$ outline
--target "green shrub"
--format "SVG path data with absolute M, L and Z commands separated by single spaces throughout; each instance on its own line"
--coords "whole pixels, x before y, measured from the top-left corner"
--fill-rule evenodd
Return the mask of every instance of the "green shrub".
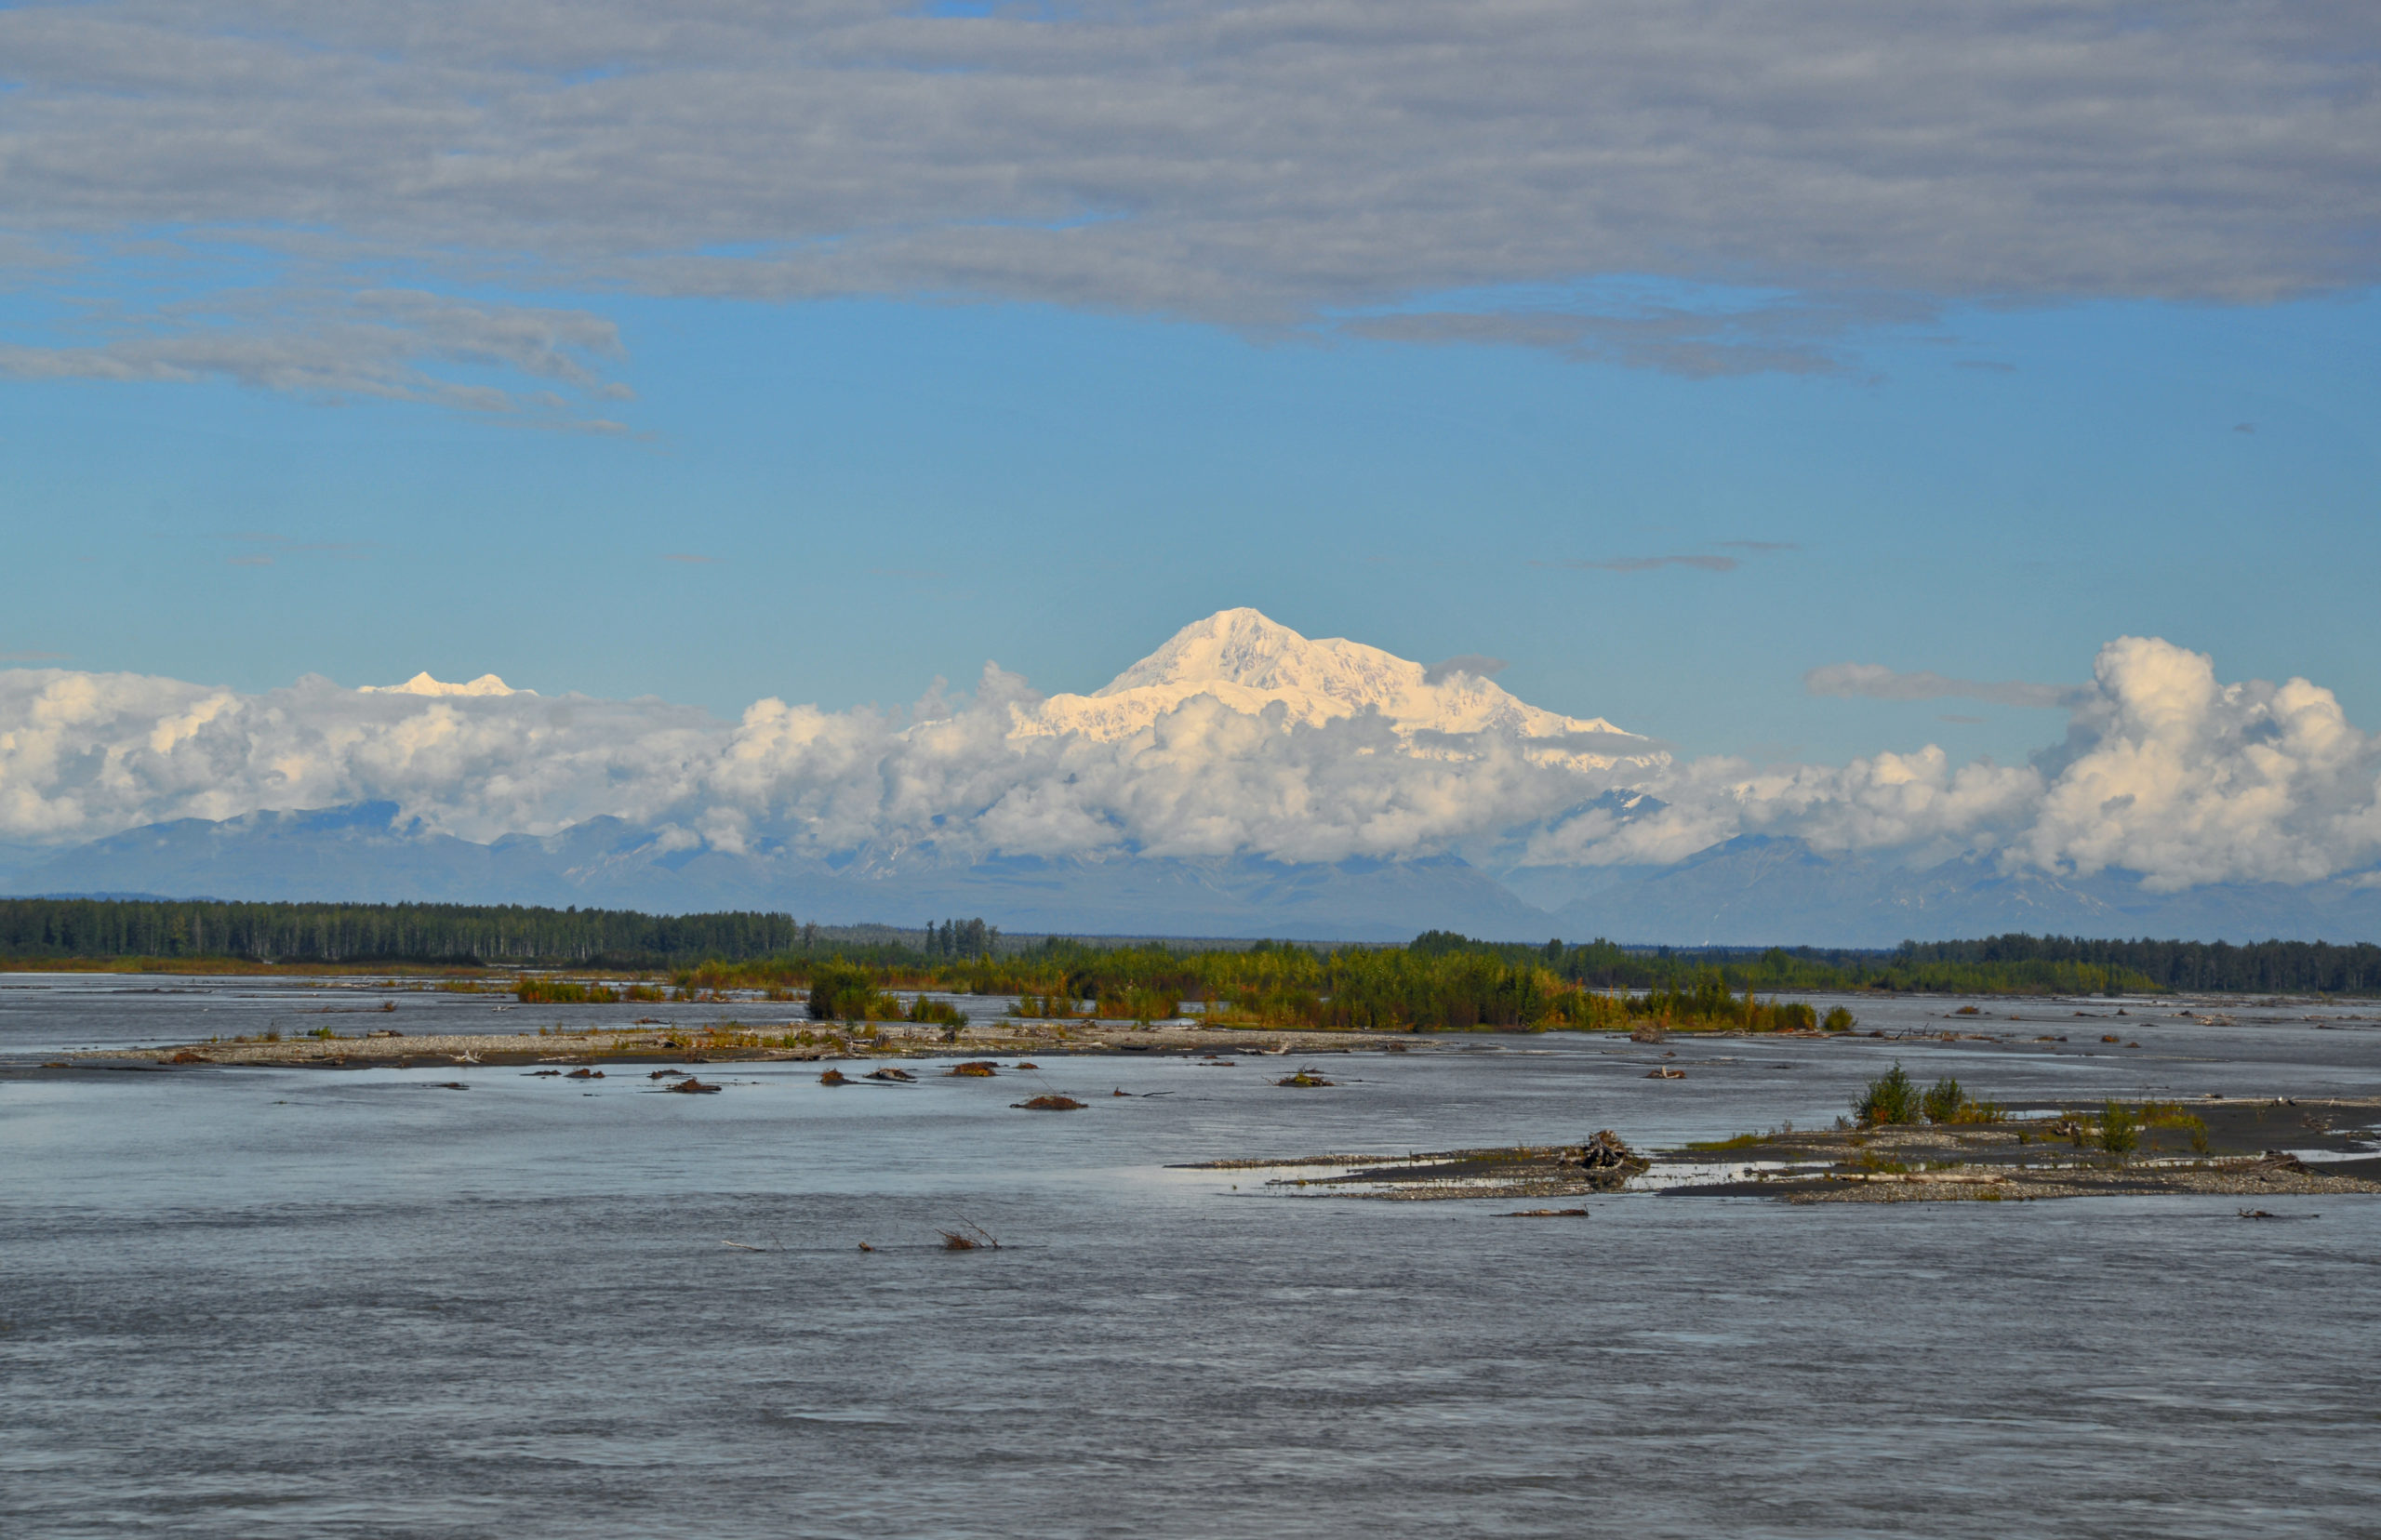
M 513 991 L 518 1001 L 525 1003 L 617 1003 L 619 996 L 601 984 L 536 976 L 522 976 L 515 983 Z
M 1136 987 L 1118 987 L 1104 994 L 1098 1003 L 1097 1015 L 1108 1019 L 1129 1019 L 1141 1024 L 1161 1019 L 1171 1019 L 1180 1015 L 1179 995 L 1168 990 Z
M 1691 1141 L 1684 1147 L 1691 1150 L 1705 1151 L 1725 1150 L 1753 1148 L 1767 1142 L 1769 1136 L 1757 1133 L 1747 1132 L 1737 1134 L 1727 1138 L 1709 1141 Z
M 1959 1121 L 1965 1100 L 1961 1085 L 1953 1077 L 1942 1077 L 1925 1092 L 1922 1100 L 1922 1110 L 1927 1122 L 1938 1124 Z
M 2098 1142 L 2103 1151 L 2121 1156 L 2133 1152 L 2139 1141 L 2141 1120 L 2134 1110 L 2111 1099 L 2104 1105 L 2099 1124 Z
M 1888 1073 L 1869 1082 L 1853 1108 L 1856 1122 L 1863 1127 L 1916 1123 L 1922 1114 L 1922 1096 L 1917 1087 L 1897 1061 Z
M 879 1008 L 875 976 L 871 970 L 837 960 L 820 965 L 811 976 L 807 1012 L 813 1020 L 865 1020 Z
M 1842 1004 L 1829 1008 L 1819 1024 L 1826 1032 L 1848 1032 L 1856 1026 L 1856 1017 Z
M 931 1000 L 923 993 L 915 998 L 901 1018 L 907 1022 L 935 1024 L 955 1027 L 964 1027 L 970 1018 L 947 1002 Z

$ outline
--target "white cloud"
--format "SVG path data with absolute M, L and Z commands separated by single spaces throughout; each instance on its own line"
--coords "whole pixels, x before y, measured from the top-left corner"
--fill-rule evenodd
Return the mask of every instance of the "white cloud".
M 2035 770 L 1975 763 L 1953 769 L 1942 750 L 1931 746 L 1911 754 L 1882 753 L 1839 767 L 1806 765 L 1758 768 L 1733 757 L 1711 757 L 1684 763 L 1643 786 L 1662 805 L 1656 812 L 1629 815 L 1606 808 L 1591 808 L 1535 835 L 1527 848 L 1530 864 L 1666 864 L 1742 833 L 1792 834 L 1829 853 L 1912 846 L 1991 844 L 1993 831 L 2021 818 L 2040 798 L 2042 781 Z
M 705 763 L 720 732 L 705 712 L 647 701 L 541 700 L 531 695 L 445 698 L 346 690 L 316 677 L 254 697 L 141 675 L 0 670 L 0 830 L 9 838 L 83 841 L 127 827 L 178 817 L 224 818 L 259 808 L 321 807 L 373 798 L 393 800 L 434 827 L 483 840 L 511 830 L 546 831 L 602 812 L 649 818 L 690 799 L 699 784 L 689 768 Z
M 2038 866 L 2089 873 L 2111 866 L 2141 870 L 2155 890 L 2238 878 L 2299 883 L 2371 863 L 2381 843 L 2381 759 L 2374 740 L 2348 724 L 2333 693 L 2307 682 L 2218 684 L 2211 658 L 2156 640 L 2125 637 L 2103 649 L 2095 670 L 2095 691 L 2077 713 L 2069 754 L 2018 848 Z
M 1891 699 L 1964 695 L 2024 705 L 2068 704 L 2073 712 L 2067 742 L 2029 767 L 1952 766 L 1939 749 L 1857 760 L 1841 769 L 1802 765 L 1761 771 L 1730 760 L 1693 761 L 1648 788 L 1669 806 L 1635 821 L 1595 810 L 1538 835 L 1533 859 L 1605 863 L 1671 860 L 1739 832 L 1790 832 L 1825 850 L 1917 849 L 1939 856 L 1962 850 L 1992 855 L 2005 866 L 2087 875 L 2110 868 L 2139 873 L 2153 891 L 2226 881 L 2303 882 L 2365 868 L 2381 856 L 2381 745 L 2349 724 L 2332 693 L 2308 682 L 2218 684 L 2212 658 L 2156 639 L 2123 637 L 2103 647 L 2088 686 L 1979 684 L 1854 666 L 1824 670 Z
M 1723 756 L 1594 771 L 1536 760 L 1503 733 L 1436 735 L 1424 753 L 1376 711 L 1299 724 L 1277 705 L 1256 716 L 1195 694 L 1137 730 L 1111 737 L 1017 730 L 1038 699 L 1021 679 L 988 666 L 972 697 L 946 702 L 938 689 L 908 716 L 760 700 L 733 724 L 664 702 L 507 695 L 443 696 L 346 690 L 316 677 L 254 697 L 149 676 L 31 669 L 0 670 L 0 839 L 61 845 L 157 821 L 387 799 L 430 828 L 482 842 L 508 832 L 543 833 L 606 814 L 731 853 L 765 842 L 875 859 L 929 843 L 953 857 L 1261 855 L 1293 862 L 1461 853 L 1529 864 L 1667 864 L 1740 833 L 1792 834 L 1823 851 L 1901 851 L 1937 858 L 1962 850 L 2056 872 L 2133 870 L 2161 890 L 2229 879 L 2298 882 L 2365 869 L 2381 857 L 2381 745 L 2347 723 L 2333 695 L 2307 682 L 2218 684 L 2211 659 L 2162 641 L 2124 637 L 2103 648 L 2062 746 L 2029 766 L 1953 765 L 1940 748 L 1880 753 L 1842 765 L 1757 766 Z M 1603 796 L 1616 785 L 1644 791 L 1643 802 Z
M 2381 99 L 2371 88 L 2376 15 L 2358 4 L 1918 6 L 1866 0 L 1715 0 L 1685 7 L 1532 0 L 1158 0 L 938 17 L 903 0 L 761 7 L 739 0 L 577 0 L 465 8 L 426 0 L 107 0 L 0 9 L 0 138 L 9 155 L 0 276 L 88 299 L 113 261 L 261 251 L 328 292 L 299 328 L 196 327 L 164 311 L 100 343 L 22 343 L 0 360 L 13 373 L 133 378 L 232 378 L 273 388 L 433 399 L 466 411 L 534 411 L 530 394 L 430 367 L 462 362 L 603 395 L 601 331 L 550 316 L 437 313 L 432 302 L 374 299 L 391 271 L 465 283 L 758 299 L 887 295 L 1029 301 L 1261 328 L 1312 325 L 1421 341 L 1506 342 L 1694 374 L 1842 368 L 1861 332 L 1958 304 L 2138 297 L 2245 303 L 2370 285 L 2381 204 Z

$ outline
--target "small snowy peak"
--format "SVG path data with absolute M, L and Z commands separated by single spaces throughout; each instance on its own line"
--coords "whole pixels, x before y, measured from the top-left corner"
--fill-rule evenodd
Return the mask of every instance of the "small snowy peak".
M 492 672 L 465 683 L 439 682 L 425 670 L 403 684 L 384 686 L 361 686 L 358 693 L 401 694 L 422 697 L 499 697 L 535 694 L 531 691 L 512 689 Z
M 1493 733 L 1542 743 L 1530 757 L 1591 767 L 1659 756 L 1651 742 L 1600 719 L 1574 719 L 1529 706 L 1484 678 L 1457 669 L 1432 683 L 1425 666 L 1347 639 L 1309 639 L 1251 608 L 1225 610 L 1184 628 L 1162 646 L 1090 696 L 1061 695 L 1017 714 L 1017 730 L 1023 735 L 1076 735 L 1112 740 L 1139 731 L 1187 700 L 1204 695 L 1239 712 L 1255 716 L 1278 704 L 1290 723 L 1315 725 L 1370 709 L 1378 711 L 1418 753 L 1451 752 L 1435 736 Z

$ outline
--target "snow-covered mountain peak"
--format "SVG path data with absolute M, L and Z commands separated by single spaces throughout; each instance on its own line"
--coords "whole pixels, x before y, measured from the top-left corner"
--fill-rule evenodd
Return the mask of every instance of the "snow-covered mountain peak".
M 499 676 L 489 673 L 465 683 L 442 682 L 424 670 L 400 685 L 359 686 L 359 693 L 397 694 L 425 697 L 500 697 L 515 695 L 531 695 L 536 692 L 510 688 Z
M 1310 688 L 1329 677 L 1344 685 L 1358 685 L 1363 674 L 1404 662 L 1385 652 L 1337 639 L 1311 641 L 1251 607 L 1227 609 L 1182 628 L 1163 645 L 1093 694 L 1095 698 L 1111 697 L 1134 689 L 1190 684 L 1224 683 L 1254 689 Z M 1342 655 L 1369 655 L 1350 659 Z
M 1432 681 L 1432 670 L 1378 648 L 1339 638 L 1310 639 L 1250 607 L 1223 610 L 1183 628 L 1155 651 L 1090 696 L 1061 695 L 1016 714 L 1017 731 L 1030 735 L 1075 734 L 1109 740 L 1128 737 L 1190 698 L 1206 696 L 1239 712 L 1256 716 L 1275 704 L 1285 709 L 1287 723 L 1311 725 L 1376 710 L 1420 753 L 1456 753 L 1455 747 L 1423 735 L 1500 735 L 1538 742 L 1531 757 L 1588 767 L 1660 757 L 1653 744 L 1602 719 L 1574 719 L 1529 706 L 1484 678 L 1457 670 Z

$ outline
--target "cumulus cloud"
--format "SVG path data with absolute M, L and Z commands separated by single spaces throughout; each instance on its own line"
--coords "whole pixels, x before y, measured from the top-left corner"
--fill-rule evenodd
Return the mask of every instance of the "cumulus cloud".
M 1598 806 L 1561 820 L 1530 839 L 1524 859 L 1532 865 L 1669 864 L 1737 835 L 1764 832 L 1794 835 L 1829 853 L 1931 845 L 1938 856 L 1990 843 L 1993 832 L 2020 823 L 2041 796 L 2042 777 L 2031 768 L 2003 768 L 1982 763 L 1953 768 L 1941 749 L 1931 746 L 1912 754 L 1883 753 L 1839 767 L 1802 765 L 1762 768 L 1733 757 L 1718 756 L 1685 762 L 1645 788 L 1661 805 L 1643 816 Z
M 1038 700 L 1018 678 L 989 667 L 974 696 L 955 710 L 935 697 L 909 720 L 869 710 L 832 712 L 767 698 L 732 724 L 659 701 L 346 690 L 318 677 L 255 697 L 143 676 L 27 670 L 0 672 L 0 836 L 52 843 L 86 839 L 140 823 L 387 799 L 434 830 L 483 841 L 509 832 L 545 833 L 599 815 L 690 829 L 725 850 L 768 837 L 819 854 L 929 840 L 955 855 L 1124 853 L 1222 855 L 1248 849 L 1295 861 L 1399 856 L 1444 847 L 1509 818 L 1550 816 L 1577 792 L 1575 776 L 1532 763 L 1515 742 L 1483 736 L 1462 760 L 1417 757 L 1377 714 L 1307 727 L 1195 697 L 1123 740 L 1015 736 L 1011 705 Z
M 2069 0 L 2021 7 L 1928 7 L 1873 0 L 1714 0 L 1690 7 L 1559 0 L 1162 0 L 944 16 L 899 0 L 758 7 L 739 0 L 580 0 L 460 8 L 426 0 L 105 0 L 0 10 L 0 138 L 9 152 L 0 275 L 68 293 L 115 257 L 249 248 L 325 274 L 420 271 L 466 281 L 755 299 L 894 295 L 1030 301 L 1259 328 L 1311 326 L 1418 341 L 1508 342 L 1692 374 L 1843 369 L 1858 334 L 1941 306 L 2118 297 L 2246 302 L 2369 285 L 2381 211 L 2381 100 L 2371 73 L 2381 18 L 2348 0 L 2277 7 L 2187 0 L 2146 9 Z M 279 389 L 412 396 L 495 412 L 502 402 L 422 366 L 458 348 L 529 378 L 578 378 L 595 337 L 540 320 L 349 315 L 334 305 L 298 334 L 183 329 L 166 313 L 104 345 L 25 345 L 0 358 L 9 372 L 128 378 L 233 378 Z
M 758 701 L 733 723 L 658 700 L 359 690 L 314 678 L 257 696 L 146 676 L 33 669 L 0 670 L 0 839 L 55 846 L 162 820 L 387 799 L 427 828 L 481 841 L 609 816 L 725 852 L 767 847 L 870 858 L 928 843 L 950 857 L 1258 855 L 1293 862 L 1461 853 L 1523 865 L 1663 865 L 1747 832 L 1792 835 L 1825 852 L 1898 852 L 1935 860 L 1966 851 L 2016 868 L 2068 873 L 2130 870 L 2159 890 L 2228 880 L 2298 882 L 2365 870 L 2381 858 L 2381 744 L 2349 725 L 2332 694 L 2308 682 L 2219 684 L 2211 658 L 2157 639 L 2122 638 L 2102 650 L 2061 744 L 2027 765 L 1954 764 L 1939 747 L 1864 756 L 1844 765 L 1760 765 L 1724 755 L 1583 772 L 1500 734 L 1438 734 L 1421 752 L 1376 712 L 1298 724 L 1278 703 L 1252 715 L 1199 694 L 1120 738 L 1018 731 L 1018 710 L 1039 701 L 1023 680 L 989 665 L 971 696 L 947 700 L 938 687 L 908 714 Z
M 2211 658 L 2154 640 L 2125 637 L 2103 649 L 2095 665 L 2094 692 L 2083 701 L 2036 819 L 2015 846 L 2035 865 L 2088 874 L 2110 867 L 2141 870 L 2153 889 L 2168 890 L 2238 877 L 2299 883 L 2372 862 L 2381 837 L 2381 757 L 2373 739 L 2351 726 L 2332 693 L 2303 679 L 2219 684 Z
M 2228 880 L 2298 883 L 2365 869 L 2381 857 L 2381 744 L 2349 725 L 2334 694 L 2305 680 L 2219 684 L 2212 658 L 2158 639 L 2123 637 L 2105 646 L 2087 686 L 1990 685 L 1854 665 L 1816 673 L 1842 676 L 1848 692 L 1912 699 L 1963 695 L 2023 705 L 2066 705 L 2072 712 L 2067 740 L 2026 767 L 1951 766 L 1939 749 L 1857 761 L 1841 769 L 1803 766 L 1762 770 L 1720 758 L 1684 763 L 1656 791 L 1668 806 L 1639 821 L 1593 811 L 1554 825 L 1533 843 L 1534 858 L 1599 863 L 1674 859 L 1739 832 L 1791 832 L 1826 850 L 1903 849 L 1988 855 L 2003 866 L 2083 876 L 2109 869 L 2138 873 L 2157 892 Z
M 604 812 L 656 816 L 691 796 L 715 727 L 703 711 L 653 702 L 539 701 L 534 697 L 441 698 L 347 690 L 313 676 L 286 688 L 252 696 L 153 676 L 24 669 L 0 671 L 0 830 L 14 839 L 73 841 L 140 824 L 180 817 L 225 818 L 260 808 L 322 807 L 378 797 L 395 801 L 433 827 L 485 840 L 508 830 L 547 830 Z

